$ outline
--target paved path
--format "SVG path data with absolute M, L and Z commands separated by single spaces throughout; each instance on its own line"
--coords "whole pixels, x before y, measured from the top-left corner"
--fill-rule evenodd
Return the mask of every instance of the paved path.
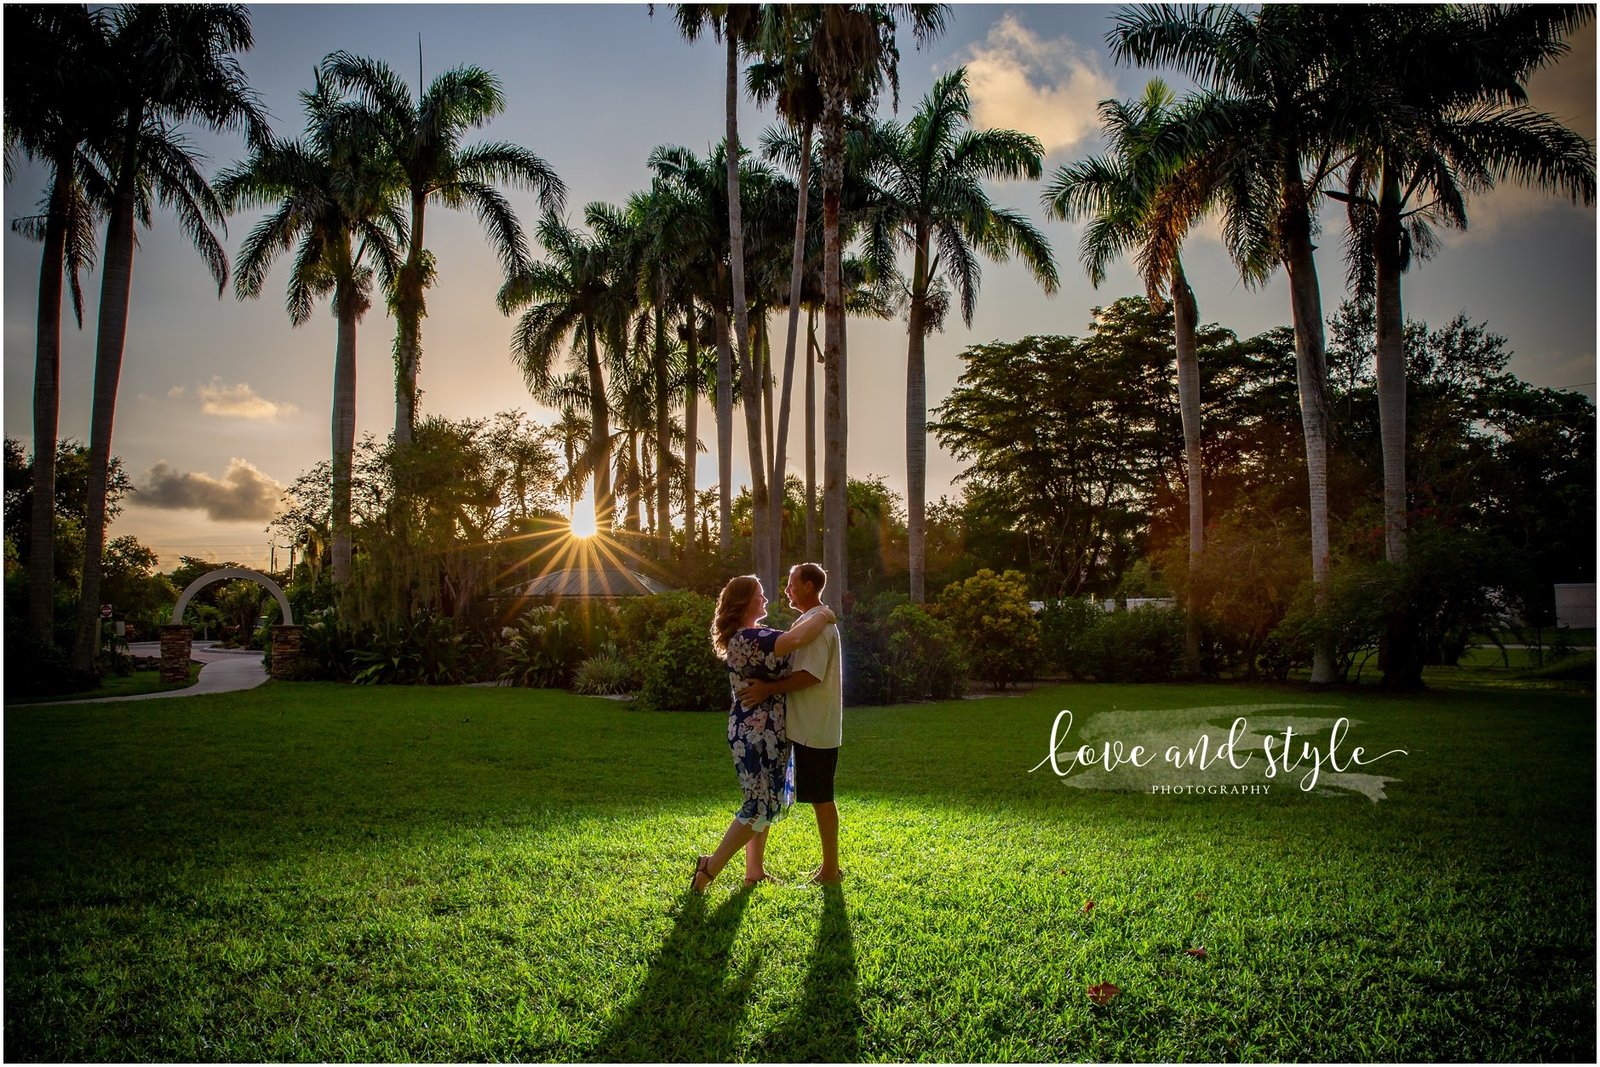
M 268 674 L 261 661 L 263 654 L 260 650 L 226 650 L 215 647 L 215 641 L 192 645 L 191 658 L 203 664 L 197 683 L 184 689 L 161 692 L 88 699 L 79 701 L 56 701 L 51 704 L 80 704 L 143 700 L 193 696 L 251 689 L 268 681 Z M 160 642 L 134 642 L 129 644 L 129 651 L 133 656 L 160 657 Z

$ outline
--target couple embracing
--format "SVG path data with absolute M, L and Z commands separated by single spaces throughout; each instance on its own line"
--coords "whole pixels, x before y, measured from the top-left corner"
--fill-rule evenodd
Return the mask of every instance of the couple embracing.
M 821 842 L 822 862 L 811 881 L 826 884 L 838 882 L 843 876 L 838 864 L 838 815 L 834 800 L 834 778 L 842 732 L 841 645 L 834 613 L 820 601 L 827 574 L 815 563 L 800 563 L 791 569 L 784 592 L 790 606 L 801 613 L 788 632 L 761 625 L 768 603 L 759 580 L 752 575 L 732 578 L 721 591 L 710 635 L 714 652 L 726 663 L 733 691 L 728 737 L 744 800 L 713 855 L 697 857 L 690 889 L 701 894 L 742 847 L 745 853 L 745 886 L 774 881 L 763 867 L 768 828 L 784 816 L 795 799 L 814 807 Z

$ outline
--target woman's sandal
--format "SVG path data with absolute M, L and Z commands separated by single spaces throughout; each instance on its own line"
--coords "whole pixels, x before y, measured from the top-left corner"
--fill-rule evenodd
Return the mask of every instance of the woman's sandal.
M 690 892 L 699 895 L 703 895 L 713 879 L 707 868 L 711 857 L 703 855 L 697 857 L 689 888 Z M 697 884 L 702 874 L 707 878 L 704 885 Z

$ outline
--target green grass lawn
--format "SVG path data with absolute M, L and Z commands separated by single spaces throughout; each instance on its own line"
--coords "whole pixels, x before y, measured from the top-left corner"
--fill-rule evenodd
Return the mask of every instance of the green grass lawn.
M 53 703 L 135 695 L 181 690 L 197 683 L 202 664 L 190 662 L 188 681 L 177 683 L 162 683 L 159 670 L 139 670 L 123 676 L 109 676 L 103 679 L 100 685 L 92 689 L 27 699 L 27 703 Z
M 714 845 L 738 800 L 721 715 L 638 713 L 625 704 L 546 691 L 380 688 L 274 683 L 244 693 L 119 705 L 7 708 L 5 728 L 5 1055 L 11 1060 L 1359 1060 L 1593 1060 L 1595 1053 L 1595 724 L 1593 696 L 1545 691 L 1438 691 L 1414 697 L 1243 686 L 1057 686 L 1020 697 L 848 711 L 839 782 L 846 880 L 838 891 L 792 885 L 738 890 L 736 863 L 703 900 L 684 894 L 695 854 Z M 1306 715 L 1355 719 L 1351 740 L 1372 752 L 1407 749 L 1379 763 L 1388 799 L 1304 792 L 1280 776 L 1267 795 L 1166 795 L 1073 788 L 1041 769 L 1057 710 L 1073 709 L 1076 735 L 1107 723 L 1207 715 L 1226 725 L 1239 705 L 1317 704 Z M 773 831 L 768 866 L 796 882 L 818 862 L 814 822 L 803 808 Z M 1106 1007 L 1091 1004 L 1085 989 L 1107 981 L 1123 990 Z

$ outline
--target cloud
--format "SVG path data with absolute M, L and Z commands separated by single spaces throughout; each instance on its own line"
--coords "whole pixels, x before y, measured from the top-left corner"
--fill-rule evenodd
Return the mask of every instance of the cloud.
M 242 459 L 232 458 L 221 481 L 203 473 L 186 473 L 177 470 L 164 461 L 157 462 L 149 471 L 142 485 L 138 486 L 130 502 L 152 508 L 171 510 L 195 509 L 204 510 L 212 521 L 265 521 L 273 516 L 284 486 Z
M 297 409 L 291 404 L 271 401 L 257 394 L 248 383 L 226 384 L 218 377 L 213 377 L 210 383 L 197 386 L 196 391 L 202 402 L 202 412 L 209 415 L 264 421 L 271 421 L 294 413 Z M 168 395 L 180 396 L 182 387 L 178 387 Z
M 1074 146 L 1099 131 L 1097 107 L 1100 100 L 1116 96 L 1114 83 L 1102 68 L 1098 56 L 1066 37 L 1042 39 L 1022 25 L 1014 14 L 1008 12 L 992 25 L 985 40 L 969 48 L 965 62 L 975 122 L 978 126 L 1019 130 L 1040 138 L 1047 153 Z

